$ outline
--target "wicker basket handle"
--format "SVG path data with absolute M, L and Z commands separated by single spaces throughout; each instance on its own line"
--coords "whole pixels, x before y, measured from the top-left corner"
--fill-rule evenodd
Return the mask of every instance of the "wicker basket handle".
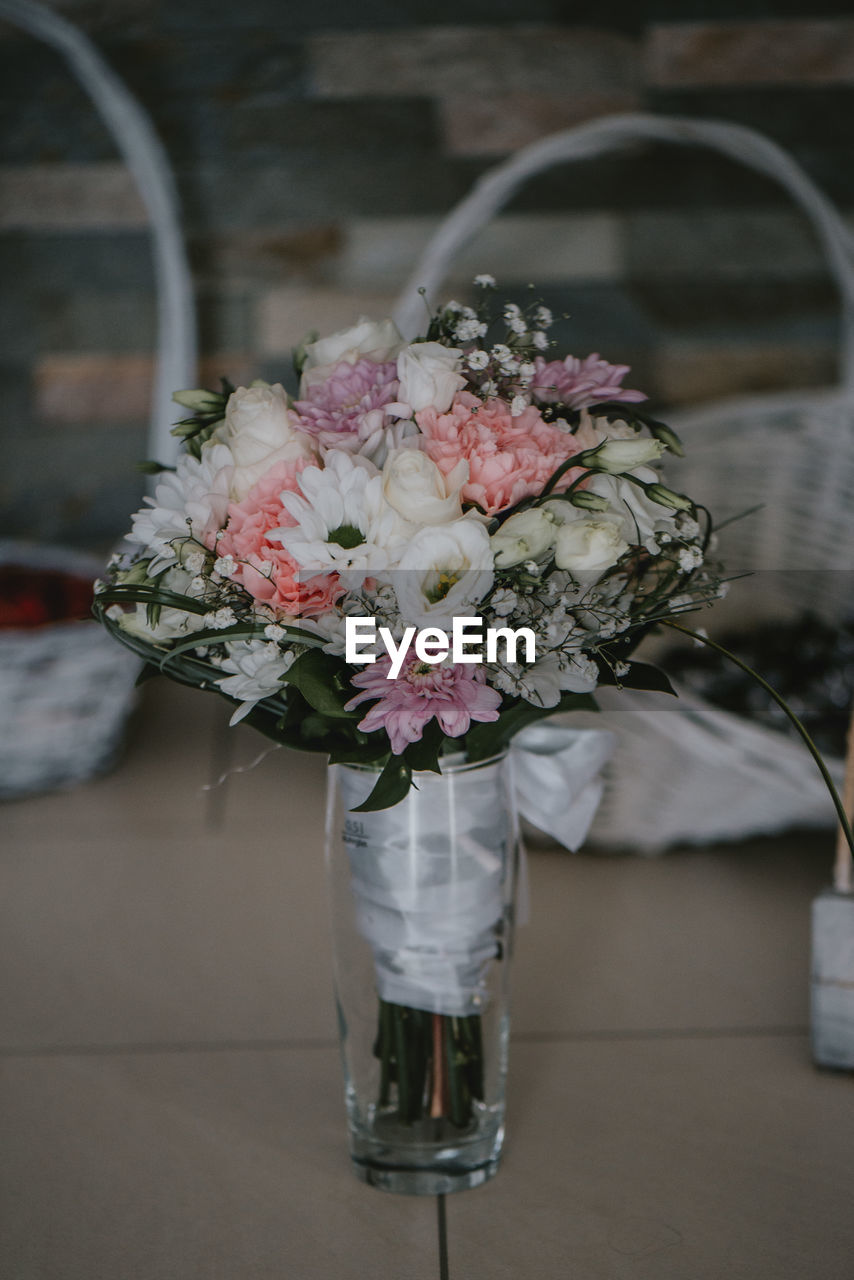
M 149 455 L 169 464 L 177 455 L 177 443 L 169 430 L 176 413 L 171 398 L 173 390 L 195 385 L 197 338 L 191 274 L 182 237 L 178 201 L 167 156 L 144 110 L 86 37 L 77 28 L 45 6 L 29 0 L 0 0 L 0 17 L 21 28 L 57 49 L 64 57 L 111 132 L 122 155 L 135 180 L 149 216 L 153 240 L 158 323 L 156 366 L 149 438 Z
M 854 239 L 834 206 L 786 151 L 763 135 L 747 127 L 721 121 L 639 114 L 612 115 L 548 136 L 524 148 L 480 177 L 469 195 L 446 216 L 431 239 L 398 300 L 394 318 L 405 337 L 415 336 L 422 322 L 425 306 L 419 290 L 433 297 L 456 253 L 482 228 L 528 178 L 554 165 L 599 156 L 639 140 L 706 145 L 778 181 L 791 195 L 813 224 L 841 298 L 840 380 L 847 389 L 854 390 Z

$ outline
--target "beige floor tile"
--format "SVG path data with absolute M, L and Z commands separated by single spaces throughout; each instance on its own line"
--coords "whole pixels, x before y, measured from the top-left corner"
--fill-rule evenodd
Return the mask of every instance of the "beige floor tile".
M 283 842 L 251 838 L 236 844 L 221 836 L 37 843 L 6 853 L 0 860 L 0 1025 L 5 1046 L 36 1046 L 327 1038 L 335 1036 L 327 910 L 322 860 L 305 852 L 296 822 Z
M 384 1196 L 360 1184 L 349 1170 L 338 1052 L 331 1049 L 298 1052 L 132 1055 L 7 1061 L 3 1067 L 3 1204 L 15 1206 L 0 1228 L 1 1274 L 20 1280 L 233 1280 L 288 1277 L 359 1280 L 368 1275 L 433 1280 L 438 1272 L 434 1201 Z
M 507 1280 L 530 1275 L 588 1280 L 718 1280 L 723 1276 L 746 1280 L 843 1280 L 851 1274 L 854 1227 L 847 1205 L 850 1193 L 850 1140 L 854 1101 L 850 1077 L 819 1074 L 810 1066 L 804 1039 L 784 1037 L 659 1040 L 514 1046 L 512 1051 L 507 1154 L 498 1178 L 486 1188 L 448 1201 L 452 1275 Z
M 852 1080 L 813 1071 L 802 1037 L 772 1036 L 515 1045 L 512 1052 L 507 1155 L 497 1178 L 485 1187 L 447 1200 L 451 1273 L 455 1280 L 635 1280 L 806 1280 L 848 1280 L 854 1233 L 849 1207 Z M 8 1059 L 3 1066 L 4 1203 L 16 1206 L 3 1225 L 2 1255 L 14 1280 L 150 1280 L 235 1280 L 239 1277 L 298 1277 L 302 1280 L 372 1276 L 420 1280 L 437 1276 L 434 1201 L 392 1196 L 359 1185 L 348 1166 L 337 1052 L 323 1048 L 261 1052 L 239 1051 Z
M 826 838 L 792 836 L 706 851 L 685 851 L 657 859 L 592 857 L 549 851 L 531 857 L 531 922 L 519 930 L 514 975 L 514 1026 L 518 1032 L 547 1030 L 559 1033 L 645 1029 L 803 1027 L 808 1020 L 810 903 L 829 877 L 831 852 Z
M 0 1042 L 12 1047 L 321 1038 L 334 1036 L 328 915 L 322 853 L 323 763 L 296 753 L 274 752 L 250 772 L 231 776 L 222 790 L 222 805 L 213 833 L 80 836 L 71 823 L 69 832 L 17 838 L 0 857 Z M 807 1019 L 810 899 L 825 877 L 825 848 L 791 839 L 723 851 L 679 854 L 662 860 L 606 859 L 542 851 L 530 857 L 532 922 L 519 933 L 514 976 L 513 1025 L 516 1034 L 567 1035 L 644 1030 L 804 1027 Z M 245 734 L 233 759 L 251 761 L 256 738 Z M 126 789 L 136 788 L 138 775 L 131 770 Z
M 4 844 L 17 845 L 29 839 L 100 838 L 110 836 L 117 840 L 138 834 L 163 835 L 204 830 L 209 823 L 210 793 L 202 789 L 218 769 L 223 725 L 227 722 L 228 710 L 223 700 L 205 696 L 165 680 L 153 680 L 140 690 L 140 704 L 128 722 L 121 756 L 110 773 L 69 790 L 3 803 L 0 809 Z

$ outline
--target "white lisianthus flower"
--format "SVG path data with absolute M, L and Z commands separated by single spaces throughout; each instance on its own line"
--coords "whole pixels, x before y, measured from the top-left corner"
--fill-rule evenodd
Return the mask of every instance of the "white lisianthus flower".
M 381 322 L 375 322 L 362 317 L 356 325 L 306 345 L 304 349 L 305 357 L 302 374 L 301 393 L 309 386 L 326 380 L 336 365 L 345 362 L 355 365 L 361 358 L 381 363 L 395 359 L 404 343 L 402 337 L 393 322 L 388 319 Z
M 677 512 L 664 507 L 647 496 L 643 490 L 624 477 L 598 474 L 592 477 L 586 486 L 588 491 L 606 498 L 612 511 L 621 517 L 623 537 L 632 545 L 642 545 L 654 555 L 661 549 L 655 534 L 665 532 L 673 535 L 677 530 Z M 637 467 L 630 473 L 645 483 L 653 484 L 658 481 L 658 474 L 649 468 Z
M 268 532 L 267 537 L 280 542 L 303 569 L 318 572 L 347 572 L 346 586 L 357 587 L 367 574 L 385 570 L 397 563 L 413 528 L 384 498 L 382 474 L 362 456 L 333 451 L 327 454 L 324 470 L 314 466 L 306 467 L 299 476 L 300 493 L 283 492 L 281 501 L 297 523 L 296 527 L 275 529 Z
M 529 560 L 536 560 L 554 545 L 557 529 L 556 516 L 549 507 L 533 507 L 510 516 L 490 539 L 496 567 L 508 568 Z
M 412 415 L 431 406 L 439 413 L 445 413 L 450 407 L 457 392 L 465 386 L 466 379 L 459 371 L 462 351 L 456 348 L 449 348 L 438 342 L 418 342 L 404 347 L 397 356 L 397 368 L 399 383 L 398 398 L 402 405 L 407 405 Z
M 242 501 L 256 482 L 276 463 L 312 459 L 316 456 L 311 437 L 295 428 L 288 404 L 288 397 L 281 384 L 272 385 L 258 381 L 248 388 L 238 387 L 228 399 L 224 423 L 216 430 L 216 439 L 228 445 L 232 452 L 235 464 L 231 495 L 235 501 Z
M 583 517 L 565 522 L 556 530 L 555 547 L 555 563 L 557 567 L 572 572 L 603 572 L 614 565 L 629 549 L 629 544 L 622 536 L 620 519 L 606 514 L 601 516 Z
M 259 701 L 282 691 L 281 678 L 291 666 L 296 656 L 293 650 L 283 652 L 276 643 L 257 640 L 245 640 L 226 644 L 228 655 L 220 664 L 220 669 L 229 674 L 214 681 L 223 693 L 241 703 L 232 716 L 229 724 L 234 725 L 246 716 Z
M 417 525 L 439 525 L 461 518 L 461 490 L 469 477 L 469 463 L 463 458 L 446 477 L 426 453 L 414 448 L 391 449 L 383 469 L 383 490 L 386 501 L 402 516 Z
M 401 617 L 406 624 L 451 628 L 454 616 L 470 614 L 491 587 L 494 579 L 493 558 L 489 537 L 483 524 L 479 520 L 463 517 L 449 524 L 422 528 L 413 533 L 394 573 L 389 576 L 395 591 Z
M 175 565 L 188 538 L 209 546 L 217 532 L 225 524 L 234 469 L 234 458 L 229 448 L 222 444 L 213 444 L 204 449 L 200 461 L 190 454 L 180 454 L 175 472 L 163 472 L 159 478 L 153 496 L 144 498 L 145 506 L 132 517 L 132 529 L 128 536 L 129 541 L 140 544 L 152 557 L 149 573 L 154 578 L 165 568 Z

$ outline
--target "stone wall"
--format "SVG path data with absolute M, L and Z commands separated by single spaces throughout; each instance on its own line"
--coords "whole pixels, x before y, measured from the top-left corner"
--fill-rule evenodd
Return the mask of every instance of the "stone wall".
M 87 32 L 151 113 L 177 173 L 197 289 L 206 378 L 283 377 L 290 348 L 309 326 L 324 331 L 388 309 L 429 232 L 478 175 L 516 147 L 556 129 L 611 112 L 637 109 L 737 121 L 758 128 L 789 149 L 845 212 L 854 209 L 854 24 L 849 3 L 739 0 L 607 0 L 586 12 L 564 0 L 527 0 L 524 6 L 504 0 L 322 0 L 314 6 L 279 0 L 53 0 L 53 5 Z M 493 271 L 511 293 L 531 281 L 563 320 L 560 338 L 579 354 L 594 350 L 634 366 L 632 384 L 644 386 L 659 404 L 676 406 L 725 392 L 827 383 L 835 374 L 836 301 L 810 230 L 773 184 L 707 152 L 637 146 L 624 154 L 541 176 L 458 262 L 450 286 L 458 293 L 475 271 Z M 154 317 L 150 253 L 141 204 L 104 128 L 55 53 L 0 23 L 0 96 L 5 126 L 0 137 L 0 377 L 4 466 L 0 475 L 0 534 L 103 545 L 123 531 L 142 490 L 132 462 L 144 456 Z

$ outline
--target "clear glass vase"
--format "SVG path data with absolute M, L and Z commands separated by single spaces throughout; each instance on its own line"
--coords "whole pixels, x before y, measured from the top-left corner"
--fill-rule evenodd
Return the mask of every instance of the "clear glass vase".
M 374 768 L 345 765 L 330 766 L 327 811 L 327 864 L 333 919 L 336 993 L 352 1161 L 360 1179 L 393 1192 L 438 1194 L 479 1185 L 497 1172 L 503 1139 L 509 1028 L 509 975 L 519 840 L 509 757 L 501 756 L 473 765 L 452 757 L 439 774 L 419 772 L 407 797 L 391 809 L 364 813 L 352 811 L 369 795 L 378 775 Z

